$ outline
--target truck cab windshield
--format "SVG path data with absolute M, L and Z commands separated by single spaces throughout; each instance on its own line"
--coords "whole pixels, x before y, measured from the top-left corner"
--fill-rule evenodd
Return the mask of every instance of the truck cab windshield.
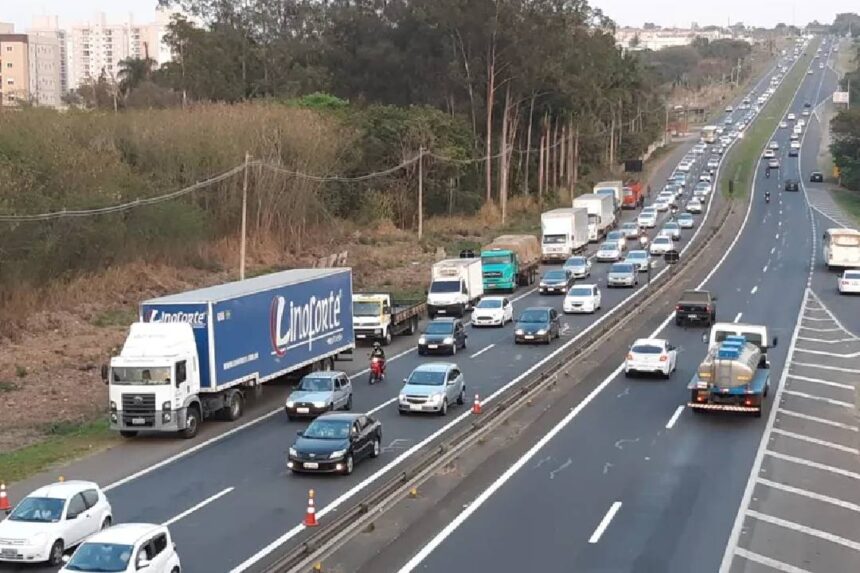
M 552 235 L 543 235 L 543 244 L 561 244 L 565 243 L 567 238 L 566 235 L 560 234 L 556 234 Z
M 148 367 L 144 368 L 136 367 L 115 367 L 111 369 L 111 376 L 112 384 L 117 385 L 169 385 L 171 381 L 171 367 Z
M 482 258 L 482 264 L 508 264 L 511 259 L 510 255 L 483 255 Z
M 430 289 L 429 289 L 431 293 L 454 293 L 460 291 L 460 283 L 457 281 L 435 281 L 431 283 Z
M 371 302 L 355 301 L 353 304 L 353 315 L 357 316 L 374 317 L 380 315 L 380 302 Z
M 749 332 L 743 332 L 742 334 L 748 342 L 755 345 L 761 349 L 764 348 L 763 338 L 759 333 Z M 714 343 L 722 343 L 727 337 L 739 333 L 728 331 L 716 331 L 714 337 Z

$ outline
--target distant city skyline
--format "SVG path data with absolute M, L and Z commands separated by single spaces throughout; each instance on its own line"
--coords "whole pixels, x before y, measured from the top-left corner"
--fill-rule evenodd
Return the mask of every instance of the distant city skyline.
M 748 25 L 772 27 L 779 22 L 802 25 L 814 20 L 824 23 L 832 22 L 838 12 L 860 12 L 860 3 L 856 0 L 759 0 L 752 2 L 745 0 L 721 0 L 717 2 L 679 2 L 675 0 L 641 0 L 635 3 L 628 0 L 588 0 L 591 5 L 600 9 L 621 26 L 640 26 L 647 21 L 666 27 L 688 27 L 693 21 L 701 25 L 723 25 L 740 21 Z M 91 20 L 102 11 L 111 22 L 126 22 L 131 12 L 137 24 L 154 20 L 157 0 L 3 0 L 0 10 L 0 22 L 12 22 L 19 33 L 29 28 L 33 15 L 59 15 L 60 26 L 67 27 Z

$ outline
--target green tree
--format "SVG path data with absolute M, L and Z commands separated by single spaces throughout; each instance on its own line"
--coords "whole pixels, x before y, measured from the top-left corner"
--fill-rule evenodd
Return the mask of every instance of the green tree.
M 830 148 L 836 165 L 839 169 L 842 184 L 849 189 L 860 191 L 860 108 L 853 108 L 849 110 L 844 110 L 837 114 L 831 121 L 831 131 L 833 139 Z

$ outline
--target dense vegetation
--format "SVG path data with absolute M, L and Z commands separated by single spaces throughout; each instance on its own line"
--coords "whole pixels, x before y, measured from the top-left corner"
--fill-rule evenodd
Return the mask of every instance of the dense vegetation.
M 860 93 L 860 41 L 855 41 L 852 47 L 855 53 L 854 57 L 857 67 L 851 72 L 846 73 L 841 81 L 841 89 L 850 92 L 852 101 L 850 109 L 844 109 L 835 115 L 831 121 L 832 142 L 830 147 L 834 162 L 840 171 L 840 180 L 841 184 L 851 190 L 860 192 L 860 107 L 857 103 L 857 93 Z
M 616 49 L 613 23 L 583 0 L 221 0 L 160 0 L 165 4 L 178 4 L 201 19 L 201 26 L 179 17 L 170 26 L 168 37 L 176 61 L 156 70 L 149 60 L 126 60 L 115 84 L 105 75 L 68 100 L 86 109 L 62 114 L 32 108 L 5 119 L 0 135 L 0 214 L 21 214 L 110 205 L 180 189 L 241 164 L 246 153 L 271 167 L 256 165 L 250 170 L 249 233 L 252 241 L 266 241 L 286 250 L 298 250 L 338 217 L 363 224 L 386 218 L 402 228 L 414 228 L 417 221 L 417 156 L 423 148 L 424 215 L 471 213 L 489 204 L 504 217 L 509 196 L 533 194 L 545 201 L 583 186 L 586 178 L 601 176 L 625 159 L 639 156 L 660 135 L 665 119 L 665 95 L 675 78 L 664 76 L 661 63 Z M 239 228 L 242 176 L 238 175 L 177 200 L 116 214 L 33 223 L 0 221 L 0 289 L 43 282 L 76 271 L 100 268 L 132 259 L 165 256 L 177 263 L 195 262 L 197 243 L 234 235 Z M 748 73 L 747 48 L 732 42 L 695 45 L 704 78 Z M 402 164 L 404 168 L 366 179 L 322 181 L 294 176 L 277 169 L 353 178 Z

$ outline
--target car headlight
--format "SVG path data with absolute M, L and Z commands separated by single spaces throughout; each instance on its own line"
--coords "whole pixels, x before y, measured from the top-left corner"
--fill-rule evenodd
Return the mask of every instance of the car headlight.
M 538 336 L 539 335 L 544 335 L 548 332 L 547 331 L 546 329 L 541 329 L 537 331 Z
M 298 456 L 297 451 L 294 447 L 290 447 L 289 450 L 289 455 L 295 457 L 297 457 Z
M 332 452 L 329 459 L 335 459 L 340 458 L 346 455 L 347 451 L 347 449 L 344 449 Z
M 317 408 L 322 408 L 326 406 L 326 402 L 324 401 L 315 401 L 314 403 L 313 401 L 313 406 Z
M 399 397 L 399 401 L 402 403 L 406 403 L 407 401 L 407 396 L 404 394 L 400 394 Z
M 418 342 L 422 345 L 426 344 L 426 337 L 422 336 L 420 336 Z
M 434 403 L 439 403 L 442 401 L 443 395 L 441 394 L 432 394 L 428 399 L 429 402 Z
M 454 338 L 452 337 L 445 337 L 443 341 L 444 344 L 449 345 L 454 344 Z
M 523 335 L 524 331 L 521 329 L 516 329 L 515 334 L 518 335 Z
M 295 406 L 295 402 L 292 400 L 287 400 L 286 405 L 287 408 L 292 408 Z

